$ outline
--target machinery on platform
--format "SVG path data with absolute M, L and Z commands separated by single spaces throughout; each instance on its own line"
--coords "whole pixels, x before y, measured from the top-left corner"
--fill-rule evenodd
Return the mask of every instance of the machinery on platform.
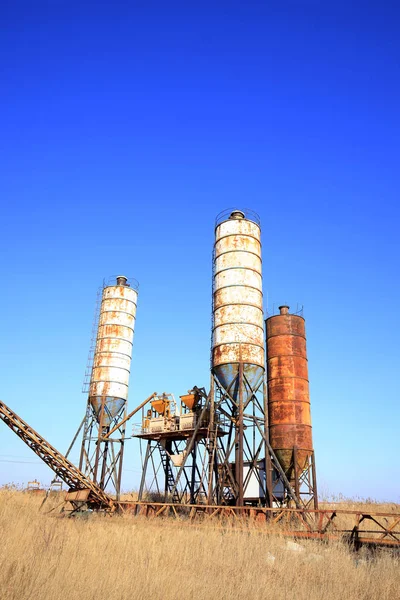
M 204 388 L 195 387 L 180 397 L 180 402 L 178 407 L 173 395 L 164 393 L 154 398 L 142 419 L 142 429 L 138 432 L 134 432 L 134 436 L 146 442 L 146 447 L 142 475 L 139 491 L 139 501 L 145 498 L 150 498 L 165 502 L 171 501 L 179 503 L 190 504 L 207 502 L 207 487 L 204 482 L 208 467 L 209 455 L 210 420 L 209 398 Z M 219 437 L 226 435 L 222 423 L 218 423 L 216 430 Z

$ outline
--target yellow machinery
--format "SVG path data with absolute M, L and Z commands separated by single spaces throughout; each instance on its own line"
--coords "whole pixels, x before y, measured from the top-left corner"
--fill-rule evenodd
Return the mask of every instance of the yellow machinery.
M 187 394 L 180 396 L 181 405 L 179 413 L 178 412 L 175 400 L 173 395 L 165 393 L 155 396 L 151 402 L 151 409 L 148 409 L 142 423 L 143 433 L 150 433 L 155 434 L 163 432 L 168 432 L 192 429 L 196 426 L 198 413 L 201 409 L 200 404 L 200 394 L 195 390 L 189 390 Z

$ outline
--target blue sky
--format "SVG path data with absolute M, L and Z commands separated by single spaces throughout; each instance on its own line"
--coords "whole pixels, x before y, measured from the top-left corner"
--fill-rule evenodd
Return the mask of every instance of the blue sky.
M 0 227 L 2 290 L 0 297 L 0 356 L 1 398 L 61 451 L 65 451 L 83 415 L 86 399 L 80 392 L 88 350 L 97 288 L 104 277 L 121 272 L 139 279 L 140 290 L 129 403 L 131 409 L 154 391 L 182 394 L 194 384 L 208 386 L 211 315 L 211 258 L 214 218 L 224 207 L 249 207 L 258 212 L 262 220 L 264 295 L 270 303 L 304 304 L 307 329 L 313 427 L 320 492 L 399 501 L 399 394 L 399 217 L 400 49 L 396 3 L 293 2 L 135 3 L 16 2 L 3 3 L 0 14 L 1 89 L 0 188 L 2 204 Z M 52 474 L 4 424 L 0 424 L 0 482 L 50 481 Z M 140 465 L 137 441 L 128 441 L 123 486 L 127 489 L 137 486 Z

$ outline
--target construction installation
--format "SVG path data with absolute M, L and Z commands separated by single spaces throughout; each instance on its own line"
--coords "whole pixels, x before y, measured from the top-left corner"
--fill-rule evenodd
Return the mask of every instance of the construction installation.
M 212 268 L 212 333 L 209 386 L 191 385 L 177 400 L 172 392 L 153 392 L 128 414 L 128 391 L 139 284 L 134 279 L 118 276 L 103 284 L 99 292 L 84 390 L 87 397 L 84 417 L 67 453 L 62 455 L 8 407 L 0 402 L 0 418 L 55 472 L 55 480 L 67 483 L 64 511 L 96 510 L 193 519 L 246 516 L 259 520 L 288 522 L 286 534 L 319 538 L 347 533 L 355 544 L 400 545 L 400 515 L 354 512 L 354 526 L 344 532 L 334 525 L 341 511 L 319 509 L 318 503 L 316 466 L 312 437 L 305 322 L 302 310 L 291 313 L 289 305 L 280 305 L 278 314 L 264 315 L 261 228 L 259 216 L 251 210 L 230 209 L 219 214 L 215 222 Z M 143 461 L 137 501 L 124 502 L 120 500 L 124 449 L 127 440 L 140 446 Z M 80 463 L 76 467 L 68 459 L 69 452 L 81 435 Z M 140 423 L 132 426 L 134 415 L 140 416 Z M 364 526 L 373 521 L 372 529 Z
M 143 494 L 166 502 L 170 500 L 180 504 L 204 503 L 208 505 L 318 508 L 314 456 L 312 444 L 304 320 L 302 316 L 289 314 L 288 307 L 281 307 L 281 314 L 267 319 L 267 379 L 266 371 L 262 278 L 261 233 L 259 217 L 251 211 L 228 210 L 220 214 L 216 219 L 212 282 L 212 336 L 210 393 L 196 387 L 182 397 L 178 413 L 174 398 L 170 395 L 163 400 L 152 401 L 152 409 L 147 412 L 144 428 L 138 437 L 148 440 L 138 500 L 143 500 Z

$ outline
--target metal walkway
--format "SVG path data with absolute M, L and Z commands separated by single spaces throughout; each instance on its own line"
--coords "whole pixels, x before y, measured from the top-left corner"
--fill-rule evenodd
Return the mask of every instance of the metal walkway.
M 273 528 L 264 528 L 266 524 L 272 527 L 276 524 L 281 524 L 276 531 L 282 535 L 298 538 L 326 540 L 333 539 L 344 539 L 353 545 L 356 550 L 364 545 L 374 547 L 385 547 L 400 548 L 400 513 L 352 511 L 337 509 L 313 509 L 246 507 L 205 505 L 194 505 L 182 504 L 130 501 L 118 503 L 118 511 L 149 517 L 168 517 L 180 520 L 184 523 L 195 522 L 203 522 L 213 520 L 220 522 L 222 528 L 226 525 L 229 530 L 234 529 L 248 531 L 248 523 L 252 521 L 260 527 L 259 533 L 265 532 L 274 533 Z

